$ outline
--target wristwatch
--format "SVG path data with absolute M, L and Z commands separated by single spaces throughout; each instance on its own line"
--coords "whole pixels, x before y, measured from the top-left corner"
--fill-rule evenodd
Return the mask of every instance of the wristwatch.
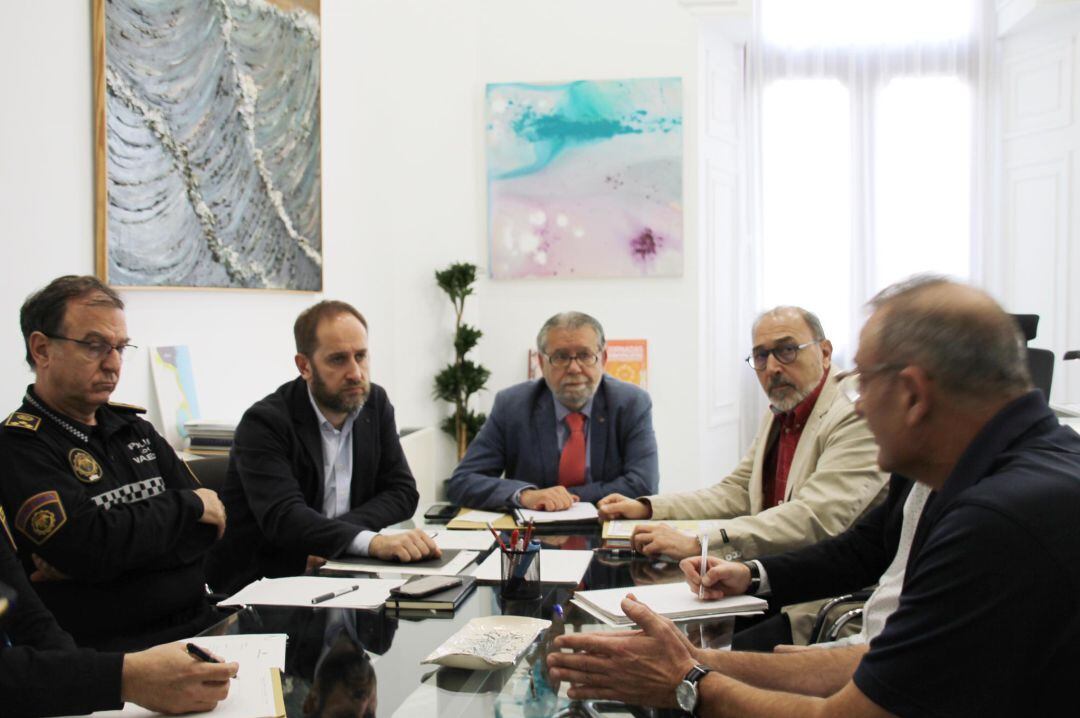
M 711 669 L 701 665 L 695 665 L 686 675 L 676 688 L 676 700 L 680 709 L 693 716 L 699 700 L 698 683 Z
M 761 574 L 759 564 L 755 561 L 744 561 L 743 564 L 749 569 L 751 576 L 750 583 L 744 595 L 755 596 L 760 588 L 761 582 Z

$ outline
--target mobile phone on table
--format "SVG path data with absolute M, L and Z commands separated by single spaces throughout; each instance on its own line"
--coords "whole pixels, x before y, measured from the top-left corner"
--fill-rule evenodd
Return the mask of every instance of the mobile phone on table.
M 454 518 L 461 507 L 449 503 L 441 502 L 434 504 L 425 511 L 424 516 L 425 520 L 432 522 L 447 522 Z
M 458 577 L 434 576 L 425 576 L 412 579 L 390 591 L 391 595 L 410 598 L 420 598 L 434 594 L 461 584 L 462 580 Z

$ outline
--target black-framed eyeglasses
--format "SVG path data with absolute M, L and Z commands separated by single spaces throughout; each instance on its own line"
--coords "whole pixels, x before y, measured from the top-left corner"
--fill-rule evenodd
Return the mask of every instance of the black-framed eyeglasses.
M 794 361 L 801 350 L 815 344 L 819 344 L 823 340 L 813 340 L 802 344 L 784 343 L 770 349 L 759 349 L 752 352 L 745 360 L 756 371 L 763 371 L 767 368 L 769 355 L 772 355 L 781 364 L 789 364 Z
M 901 369 L 908 365 L 900 363 L 881 363 L 864 369 L 857 368 L 840 372 L 835 375 L 834 380 L 840 385 L 842 393 L 850 402 L 854 403 L 858 401 L 864 389 L 865 383 L 874 376 L 885 372 Z
M 590 367 L 594 366 L 598 363 L 600 356 L 598 353 L 586 352 L 588 353 L 571 354 L 564 352 L 558 351 L 554 353 L 546 356 L 552 367 L 559 368 L 568 368 L 572 361 L 577 361 L 580 367 Z
M 82 340 L 55 334 L 42 333 L 47 337 L 51 339 L 67 341 L 81 345 L 86 355 L 91 359 L 98 360 L 105 358 L 111 351 L 115 350 L 119 356 L 123 356 L 125 351 L 129 349 L 138 349 L 136 345 L 124 343 L 115 345 L 105 341 L 97 339 L 91 340 Z

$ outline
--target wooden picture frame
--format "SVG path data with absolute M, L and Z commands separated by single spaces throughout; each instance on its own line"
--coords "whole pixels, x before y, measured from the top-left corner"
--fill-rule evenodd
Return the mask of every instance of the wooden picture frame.
M 92 0 L 96 275 L 114 286 L 137 288 L 225 288 L 321 292 L 323 287 L 321 155 L 321 29 L 320 0 L 174 0 L 172 4 L 139 0 Z

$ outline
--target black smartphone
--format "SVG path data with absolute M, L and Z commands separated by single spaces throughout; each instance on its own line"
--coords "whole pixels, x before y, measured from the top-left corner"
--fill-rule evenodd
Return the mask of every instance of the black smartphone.
M 390 595 L 411 598 L 420 598 L 434 594 L 461 584 L 462 580 L 458 577 L 434 576 L 424 576 L 408 580 L 405 584 L 390 590 Z
M 424 518 L 427 522 L 445 523 L 454 518 L 460 509 L 458 505 L 443 502 L 434 504 L 425 511 Z

